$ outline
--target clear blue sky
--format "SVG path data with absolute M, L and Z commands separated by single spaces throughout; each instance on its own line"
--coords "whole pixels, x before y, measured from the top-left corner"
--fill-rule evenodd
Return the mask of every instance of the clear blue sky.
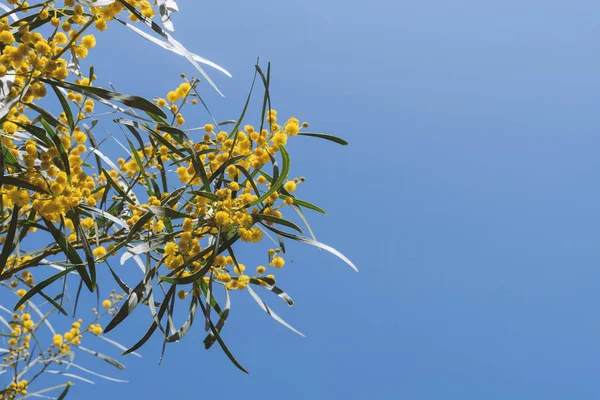
M 176 37 L 190 49 L 228 68 L 233 78 L 210 72 L 228 98 L 220 99 L 204 84 L 203 90 L 219 119 L 237 118 L 249 86 L 256 57 L 272 61 L 274 106 L 282 114 L 310 121 L 312 130 L 343 136 L 352 144 L 346 148 L 306 138 L 291 145 L 294 174 L 308 177 L 300 193 L 329 211 L 329 216 L 309 215 L 318 238 L 348 255 L 361 270 L 358 275 L 333 256 L 306 246 L 290 246 L 293 259 L 278 282 L 295 298 L 296 306 L 290 310 L 275 297 L 264 296 L 282 316 L 308 336 L 304 340 L 274 322 L 244 293 L 234 293 L 234 307 L 224 337 L 250 375 L 239 373 L 216 347 L 207 353 L 202 347 L 203 330 L 199 323 L 183 342 L 168 347 L 165 361 L 158 367 L 159 340 L 143 348 L 144 359 L 126 358 L 128 384 L 76 385 L 72 397 L 91 400 L 112 398 L 207 398 L 366 399 L 599 399 L 600 354 L 600 234 L 600 156 L 600 51 L 600 4 L 596 1 L 406 1 L 402 0 L 182 1 L 175 19 Z M 95 66 L 101 83 L 110 77 L 118 90 L 148 96 L 163 95 L 178 84 L 180 72 L 195 73 L 187 63 L 117 26 L 99 36 Z M 115 330 L 113 336 L 131 345 L 139 333 L 134 326 Z M 148 312 L 142 311 L 131 323 L 149 324 Z M 198 107 L 196 122 L 208 122 Z

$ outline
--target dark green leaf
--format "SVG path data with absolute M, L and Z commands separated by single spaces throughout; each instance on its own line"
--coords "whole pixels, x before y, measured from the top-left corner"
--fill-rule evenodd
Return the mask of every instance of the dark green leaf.
M 282 158 L 282 168 L 281 172 L 275 181 L 268 190 L 261 196 L 257 199 L 246 205 L 242 208 L 247 208 L 260 203 L 266 199 L 272 194 L 279 190 L 283 184 L 289 172 L 290 166 L 290 160 L 289 155 L 284 146 L 280 144 L 280 150 Z
M 148 100 L 138 96 L 128 95 L 96 87 L 78 85 L 64 81 L 58 81 L 42 78 L 41 81 L 50 85 L 62 87 L 87 96 L 94 97 L 99 97 L 103 99 L 117 101 L 129 107 L 151 113 L 167 118 L 166 114 L 156 105 Z
M 74 130 L 75 125 L 73 115 L 70 107 L 67 101 L 67 100 L 59 89 L 54 85 L 52 85 L 52 87 L 61 104 L 69 125 L 70 131 L 73 132 Z
M 77 266 L 71 266 L 73 267 L 66 268 L 62 271 L 39 283 L 32 288 L 22 297 L 20 299 L 17 303 L 14 308 L 16 310 L 23 304 L 28 300 L 38 293 L 43 289 L 62 277 L 69 273 L 77 268 Z
M 59 153 L 61 159 L 63 164 L 63 169 L 66 174 L 70 179 L 70 168 L 68 155 L 66 150 L 63 145 L 61 140 L 51 126 L 42 118 L 41 123 L 52 140 Z
M 293 229 L 294 229 L 300 233 L 303 233 L 300 227 L 293 223 L 284 219 L 269 215 L 261 214 L 252 214 L 253 219 L 256 221 L 265 221 L 282 225 L 284 225 Z
M 48 192 L 29 183 L 13 177 L 9 176 L 4 176 L 3 179 L 3 184 L 5 185 L 9 185 L 19 187 L 23 189 L 30 190 L 34 191 L 39 193 L 48 194 Z
M 327 134 L 317 133 L 301 132 L 296 135 L 301 136 L 306 136 L 319 138 L 331 141 L 345 146 L 348 145 L 348 142 L 338 137 L 331 135 Z
M 58 400 L 64 400 L 70 389 L 70 387 L 73 385 L 69 382 L 68 382 L 64 390 L 57 399 Z

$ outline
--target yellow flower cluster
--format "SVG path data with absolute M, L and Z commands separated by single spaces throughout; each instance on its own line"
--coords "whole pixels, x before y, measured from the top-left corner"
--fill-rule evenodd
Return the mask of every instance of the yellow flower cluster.
M 12 157 L 24 165 L 25 171 L 19 171 L 9 166 L 5 172 L 10 173 L 22 172 L 19 178 L 40 190 L 33 193 L 21 187 L 6 185 L 0 186 L 0 209 L 10 209 L 14 206 L 19 206 L 21 215 L 27 215 L 32 209 L 49 221 L 59 222 L 69 211 L 80 204 L 95 206 L 104 194 L 104 189 L 97 190 L 97 182 L 102 183 L 102 178 L 90 176 L 83 171 L 87 135 L 77 124 L 94 111 L 94 101 L 70 90 L 66 96 L 79 111 L 74 117 L 75 126 L 70 128 L 65 113 L 60 114 L 56 128 L 60 144 L 55 147 L 42 148 L 33 140 L 27 140 L 21 150 L 14 134 L 24 125 L 33 123 L 25 113 L 33 102 L 47 96 L 45 79 L 64 80 L 69 76 L 68 61 L 63 57 L 70 51 L 79 58 L 83 58 L 97 45 L 94 34 L 83 34 L 93 22 L 100 32 L 106 29 L 106 22 L 112 20 L 126 9 L 119 1 L 100 7 L 85 7 L 72 0 L 66 0 L 61 7 L 53 2 L 47 2 L 38 14 L 40 19 L 58 29 L 47 36 L 33 30 L 27 20 L 11 23 L 8 17 L 0 18 L 0 41 L 3 45 L 0 57 L 0 77 L 9 77 L 13 80 L 5 102 L 16 98 L 20 99 L 8 112 L 1 125 L 3 135 L 0 141 Z M 140 10 L 143 15 L 151 17 L 155 14 L 149 1 L 129 0 L 129 4 Z M 91 85 L 95 77 L 85 78 L 79 76 L 75 83 L 85 86 Z M 28 4 L 23 1 L 11 0 L 7 3 L 27 9 Z M 62 157 L 60 145 L 67 156 Z
M 22 303 L 10 326 L 12 330 L 5 365 L 13 365 L 30 357 L 29 344 L 42 321 L 34 322 L 28 312 L 30 296 L 42 296 L 58 309 L 62 309 L 40 290 L 51 289 L 35 281 L 29 269 L 50 264 L 61 271 L 55 279 L 77 274 L 92 292 L 110 257 L 120 254 L 122 263 L 131 256 L 144 270 L 149 283 L 172 284 L 171 298 L 199 300 L 215 284 L 229 291 L 249 289 L 253 285 L 262 285 L 292 304 L 275 284 L 274 271 L 286 265 L 283 237 L 311 242 L 278 229 L 285 227 L 301 232 L 301 228 L 283 217 L 285 210 L 296 210 L 304 220 L 300 207 L 323 210 L 294 196 L 305 179 L 291 177 L 288 144 L 294 136 L 325 136 L 300 131 L 309 125 L 293 117 L 281 119 L 265 100 L 258 125 L 232 121 L 207 123 L 199 128 L 188 128 L 183 113 L 201 100 L 197 85 L 200 80 L 183 77 L 181 83 L 152 101 L 99 88 L 93 71 L 86 77 L 78 69 L 78 59 L 86 58 L 97 45 L 93 29 L 101 32 L 122 13 L 127 13 L 131 21 L 153 16 L 158 3 L 145 0 L 118 0 L 103 6 L 87 6 L 75 0 L 49 1 L 33 6 L 22 0 L 6 0 L 20 12 L 35 10 L 36 18 L 9 19 L 10 13 L 0 16 L 0 77 L 8 89 L 0 98 L 0 155 L 0 244 L 11 251 L 0 253 L 0 280 L 7 279 Z M 102 335 L 120 321 L 119 302 L 124 299 L 114 291 L 94 308 L 95 318 L 85 328 L 80 318 L 67 330 L 56 333 L 44 355 L 58 359 L 68 356 L 80 345 L 84 335 Z M 114 138 L 128 153 L 121 158 L 108 157 L 99 150 L 103 141 L 96 141 L 102 113 L 94 114 L 97 107 L 108 104 L 112 115 L 124 116 L 114 120 L 126 135 L 125 145 Z M 273 242 L 262 262 L 239 261 L 231 247 L 264 243 L 267 239 Z M 39 106 L 49 92 L 57 96 L 63 111 L 56 116 Z M 3 394 L 6 399 L 25 394 L 31 382 L 15 380 Z M 51 235 L 55 241 L 31 251 L 20 243 Z M 98 322 L 102 316 L 117 316 L 104 328 Z M 150 304 L 149 294 L 140 303 Z M 222 315 L 217 303 L 213 310 Z

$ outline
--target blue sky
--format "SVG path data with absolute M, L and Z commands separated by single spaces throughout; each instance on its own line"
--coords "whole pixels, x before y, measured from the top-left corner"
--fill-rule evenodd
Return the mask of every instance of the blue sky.
M 267 317 L 245 293 L 235 293 L 233 310 L 224 337 L 237 357 L 251 372 L 247 376 L 236 370 L 216 347 L 207 352 L 202 349 L 203 330 L 199 323 L 183 342 L 168 347 L 164 364 L 157 366 L 161 343 L 156 339 L 143 349 L 144 359 L 126 358 L 128 384 L 76 385 L 73 398 L 105 399 L 110 396 L 142 398 L 260 398 L 274 396 L 292 399 L 600 399 L 597 371 L 600 366 L 599 263 L 600 135 L 600 74 L 598 3 L 591 1 L 386 1 L 184 1 L 175 20 L 176 37 L 191 50 L 228 68 L 234 78 L 211 72 L 227 99 L 218 98 L 205 83 L 201 88 L 218 119 L 237 118 L 250 85 L 255 58 L 272 62 L 272 100 L 280 114 L 310 121 L 312 131 L 331 133 L 348 139 L 348 148 L 302 137 L 288 146 L 293 160 L 292 173 L 308 178 L 298 193 L 329 211 L 329 216 L 308 215 L 318 238 L 348 255 L 360 269 L 358 275 L 333 256 L 306 246 L 290 245 L 291 258 L 278 281 L 297 303 L 292 309 L 265 295 L 278 313 L 308 336 L 299 338 Z M 98 37 L 95 65 L 101 83 L 109 79 L 120 91 L 148 96 L 164 95 L 179 84 L 179 73 L 195 73 L 185 60 L 169 54 L 116 25 Z M 131 344 L 149 319 L 144 311 L 109 336 Z M 198 107 L 198 116 L 185 116 L 198 124 L 209 122 Z

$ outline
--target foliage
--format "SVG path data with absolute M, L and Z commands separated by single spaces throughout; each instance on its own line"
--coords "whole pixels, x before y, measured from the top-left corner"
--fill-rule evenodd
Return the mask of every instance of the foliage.
M 13 375 L 2 394 L 5 398 L 28 397 L 29 386 L 44 372 L 88 380 L 65 370 L 72 367 L 94 374 L 74 362 L 75 351 L 88 352 L 118 368 L 125 368 L 117 360 L 80 346 L 85 336 L 97 336 L 131 354 L 155 334 L 163 336 L 164 344 L 181 340 L 190 331 L 199 307 L 207 334 L 204 343 L 207 350 L 216 342 L 237 367 L 245 371 L 220 337 L 231 307 L 229 291 L 246 290 L 269 315 L 299 334 L 266 305 L 256 291 L 268 290 L 293 306 L 291 298 L 276 284 L 275 271 L 285 265 L 285 239 L 307 243 L 335 254 L 356 269 L 340 252 L 317 241 L 307 224 L 310 238 L 302 236 L 303 229 L 283 215 L 289 209 L 305 222 L 304 209 L 325 213 L 322 209 L 294 195 L 304 178 L 289 178 L 290 157 L 286 148 L 293 137 L 315 137 L 346 145 L 345 140 L 329 135 L 304 131 L 309 125 L 293 117 L 281 120 L 269 103 L 270 66 L 264 71 L 256 64 L 253 86 L 239 118 L 222 122 L 215 121 L 199 92 L 200 79 L 182 77 L 182 83 L 163 98 L 145 99 L 97 86 L 93 67 L 83 73 L 79 62 L 93 52 L 97 40 L 91 30 L 103 31 L 118 22 L 140 36 L 188 60 L 208 84 L 221 93 L 199 64 L 207 65 L 229 74 L 223 68 L 187 50 L 167 32 L 174 29 L 169 15 L 178 9 L 174 0 L 158 0 L 153 4 L 145 0 L 49 0 L 31 5 L 23 1 L 9 0 L 0 19 L 1 131 L 0 168 L 0 285 L 18 296 L 12 311 L 1 307 L 11 317 L 1 318 L 8 346 L 1 370 Z M 122 293 L 113 292 L 102 304 L 106 312 L 96 314 L 85 330 L 79 319 L 63 334 L 58 334 L 48 320 L 54 314 L 75 314 L 82 291 L 98 291 L 98 281 L 107 269 Z M 125 321 L 139 305 L 146 306 L 154 320 L 141 340 L 127 348 L 103 335 Z M 266 263 L 251 271 L 235 255 L 238 242 L 259 243 L 266 237 L 275 244 L 266 250 Z M 185 128 L 184 110 L 201 104 L 213 120 L 201 128 Z M 256 81 L 264 90 L 258 126 L 244 123 Z M 118 256 L 121 264 L 134 263 L 142 270 L 142 279 L 130 286 L 109 263 Z M 98 136 L 100 121 L 108 115 L 127 138 L 119 143 L 113 135 Z M 100 150 L 100 145 L 111 137 L 128 154 L 115 162 Z M 172 314 L 185 299 L 189 300 L 187 321 L 177 328 Z M 78 278 L 77 294 L 66 310 L 67 277 Z M 71 382 L 38 391 L 62 390 L 61 398 L 68 392 Z M 39 335 L 43 324 L 51 332 L 52 341 Z M 57 117 L 48 108 L 53 104 L 62 110 Z M 153 34 L 133 25 L 141 21 Z M 101 317 L 110 318 L 103 329 L 99 322 Z M 158 12 L 163 28 L 153 20 Z M 100 106 L 109 112 L 96 113 Z M 33 301 L 43 301 L 38 308 Z

